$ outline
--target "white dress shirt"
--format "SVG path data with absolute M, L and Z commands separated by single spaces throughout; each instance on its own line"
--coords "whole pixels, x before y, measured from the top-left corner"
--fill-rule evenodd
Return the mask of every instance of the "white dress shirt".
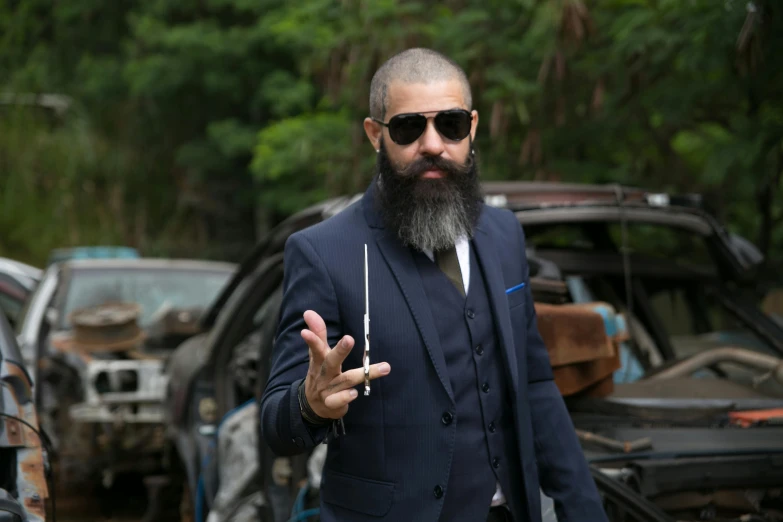
M 455 246 L 458 259 L 462 276 L 465 293 L 467 296 L 469 286 L 470 276 L 470 248 L 468 239 L 464 236 L 455 241 Z M 496 491 L 492 499 L 491 506 L 497 506 L 505 504 L 506 500 L 499 483 L 496 485 Z M 424 252 L 434 263 L 434 255 L 432 251 L 426 250 Z

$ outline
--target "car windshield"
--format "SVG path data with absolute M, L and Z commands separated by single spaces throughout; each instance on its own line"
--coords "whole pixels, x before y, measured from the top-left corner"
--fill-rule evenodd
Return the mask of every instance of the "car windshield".
M 113 302 L 130 302 L 138 304 L 142 310 L 138 321 L 142 328 L 149 326 L 157 315 L 171 308 L 206 309 L 216 297 L 231 276 L 233 272 L 168 268 L 125 268 L 121 269 L 106 269 L 74 270 L 70 282 L 59 317 L 59 329 L 66 330 L 71 328 L 69 317 L 76 310 Z

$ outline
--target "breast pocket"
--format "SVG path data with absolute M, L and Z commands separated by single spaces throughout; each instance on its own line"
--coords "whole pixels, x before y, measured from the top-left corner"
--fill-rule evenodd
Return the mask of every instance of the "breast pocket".
M 525 301 L 526 288 L 522 287 L 513 290 L 507 294 L 508 305 L 510 309 L 512 309 L 524 303 Z

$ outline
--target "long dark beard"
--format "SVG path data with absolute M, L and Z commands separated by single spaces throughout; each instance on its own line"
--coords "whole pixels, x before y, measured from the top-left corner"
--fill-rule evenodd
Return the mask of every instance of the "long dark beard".
M 402 243 L 420 250 L 434 251 L 449 248 L 462 236 L 471 239 L 482 208 L 483 196 L 478 178 L 478 170 L 474 155 L 470 154 L 465 164 L 461 165 L 439 157 L 428 156 L 415 161 L 403 169 L 396 168 L 391 162 L 382 141 L 376 164 L 378 184 L 376 195 L 376 204 L 387 228 L 394 233 Z M 419 176 L 427 171 L 436 169 L 442 171 L 445 177 L 438 179 L 423 179 Z

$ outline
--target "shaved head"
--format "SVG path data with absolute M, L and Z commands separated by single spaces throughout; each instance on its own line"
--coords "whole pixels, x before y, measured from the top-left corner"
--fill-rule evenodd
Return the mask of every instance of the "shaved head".
M 370 116 L 384 121 L 386 114 L 388 88 L 394 82 L 400 82 L 408 84 L 427 84 L 435 82 L 456 80 L 461 83 L 463 94 L 463 100 L 469 110 L 472 105 L 472 98 L 470 86 L 466 76 L 461 67 L 452 60 L 433 50 L 422 48 L 413 48 L 402 52 L 392 57 L 383 64 L 373 76 L 370 87 Z

